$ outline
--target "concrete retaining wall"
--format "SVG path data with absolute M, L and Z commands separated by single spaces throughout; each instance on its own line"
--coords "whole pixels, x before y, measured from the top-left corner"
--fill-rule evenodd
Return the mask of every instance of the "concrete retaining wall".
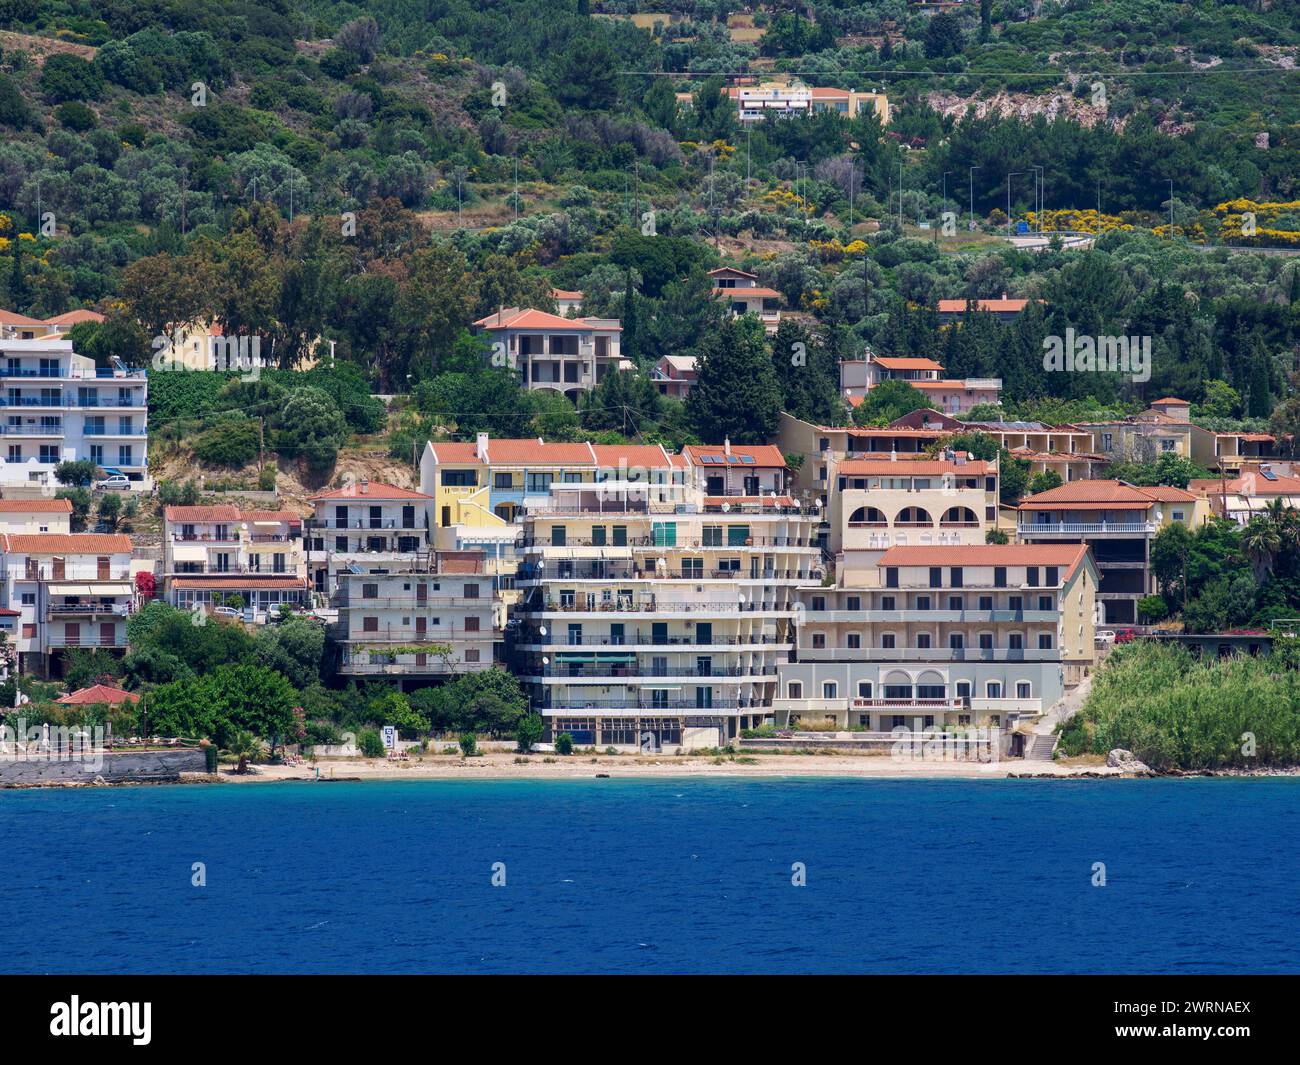
M 177 781 L 182 773 L 206 773 L 206 762 L 203 750 L 179 750 L 175 751 L 107 753 L 102 756 L 102 766 L 96 769 L 93 760 L 77 761 L 49 761 L 39 758 L 24 759 L 9 755 L 0 757 L 0 787 L 30 786 L 65 783 L 90 784 L 99 776 L 107 783 Z

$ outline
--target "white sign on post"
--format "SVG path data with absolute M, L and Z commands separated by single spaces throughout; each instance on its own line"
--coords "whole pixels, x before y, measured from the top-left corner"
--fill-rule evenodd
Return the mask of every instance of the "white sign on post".
M 383 743 L 386 749 L 391 750 L 395 749 L 397 738 L 397 731 L 395 727 L 390 725 L 385 725 L 382 730 Z

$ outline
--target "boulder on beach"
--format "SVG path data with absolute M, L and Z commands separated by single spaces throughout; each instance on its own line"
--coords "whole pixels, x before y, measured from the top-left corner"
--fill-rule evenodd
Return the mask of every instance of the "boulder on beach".
M 1122 749 L 1113 749 L 1107 754 L 1106 764 L 1108 768 L 1118 769 L 1125 773 L 1148 775 L 1152 772 L 1147 765 L 1135 757 L 1132 751 Z

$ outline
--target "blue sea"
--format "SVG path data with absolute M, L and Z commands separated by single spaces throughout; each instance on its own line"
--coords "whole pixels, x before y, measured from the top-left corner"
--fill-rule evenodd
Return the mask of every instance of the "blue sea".
M 1300 972 L 1299 779 L 1094 781 L 637 780 L 355 783 L 148 787 L 0 792 L 0 971 L 11 973 L 703 973 Z M 195 863 L 203 863 L 206 886 L 195 886 Z

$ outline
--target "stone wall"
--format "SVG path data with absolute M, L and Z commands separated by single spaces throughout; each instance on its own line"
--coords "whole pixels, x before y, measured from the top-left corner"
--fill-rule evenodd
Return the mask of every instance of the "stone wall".
M 102 766 L 96 769 L 93 761 L 49 761 L 39 758 L 24 759 L 9 755 L 0 756 L 0 787 L 30 786 L 71 783 L 90 784 L 98 777 L 108 783 L 178 781 L 181 773 L 206 773 L 206 760 L 202 749 L 170 751 L 105 753 L 102 757 Z

